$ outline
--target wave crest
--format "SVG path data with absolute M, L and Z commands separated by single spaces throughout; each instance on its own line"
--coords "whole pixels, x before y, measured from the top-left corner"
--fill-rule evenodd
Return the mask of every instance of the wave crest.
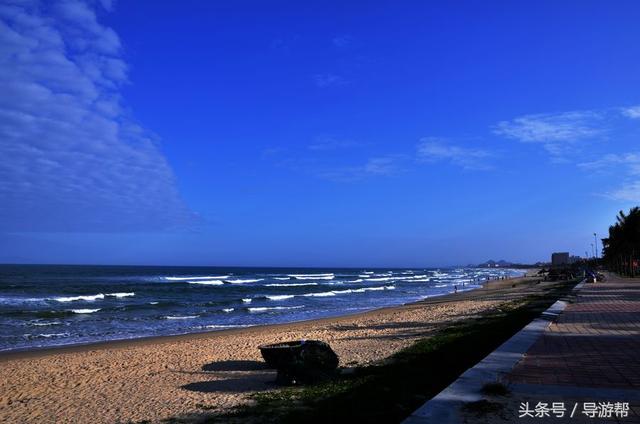
M 222 280 L 213 279 L 215 280 L 208 280 L 190 281 L 186 281 L 190 284 L 201 285 L 212 285 L 216 286 L 225 284 Z
M 285 307 L 281 306 L 273 307 L 253 307 L 247 308 L 250 313 L 263 312 L 267 312 L 271 310 L 283 310 L 296 309 L 305 308 L 303 307 L 305 306 L 302 305 L 298 306 L 289 306 Z
M 327 273 L 323 274 L 288 274 L 288 276 L 293 278 L 297 280 L 314 280 L 319 279 L 326 280 L 330 280 L 335 278 L 335 275 L 332 273 Z

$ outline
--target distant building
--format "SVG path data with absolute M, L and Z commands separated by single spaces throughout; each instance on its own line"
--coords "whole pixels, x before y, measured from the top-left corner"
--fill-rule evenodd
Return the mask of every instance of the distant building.
M 551 265 L 554 266 L 561 266 L 568 265 L 570 262 L 570 256 L 568 252 L 555 252 L 557 253 L 552 253 L 551 260 Z
M 511 262 L 508 262 L 504 260 L 495 261 L 493 260 L 488 260 L 487 262 L 477 265 L 478 268 L 492 268 L 509 267 L 513 265 Z
M 570 256 L 569 261 L 570 265 L 571 264 L 577 263 L 582 261 L 582 258 L 578 256 L 572 255 L 574 256 Z

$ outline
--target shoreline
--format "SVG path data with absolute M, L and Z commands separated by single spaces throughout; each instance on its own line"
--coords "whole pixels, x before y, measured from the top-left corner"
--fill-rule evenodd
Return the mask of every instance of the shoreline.
M 334 317 L 296 322 L 179 335 L 115 341 L 6 353 L 0 357 L 0 421 L 12 422 L 69 423 L 158 422 L 173 417 L 187 417 L 213 410 L 223 412 L 251 403 L 251 394 L 275 390 L 275 370 L 267 369 L 257 347 L 262 344 L 299 339 L 318 339 L 328 342 L 338 356 L 342 367 L 356 367 L 374 364 L 460 320 L 472 319 L 500 308 L 503 304 L 542 292 L 554 283 L 538 283 L 538 277 L 519 277 L 512 279 L 487 281 L 482 288 L 430 298 L 407 304 Z
M 531 271 L 537 271 L 537 269 L 525 269 L 523 276 L 509 278 L 504 280 L 492 280 L 484 281 L 480 287 L 473 289 L 437 295 L 411 302 L 401 304 L 370 309 L 344 314 L 278 323 L 250 325 L 244 327 L 175 334 L 134 337 L 126 339 L 105 340 L 75 343 L 52 346 L 46 346 L 31 348 L 22 348 L 0 351 L 0 363 L 8 361 L 26 358 L 36 358 L 60 354 L 109 349 L 125 349 L 131 347 L 167 343 L 184 340 L 192 338 L 199 339 L 217 336 L 223 337 L 229 335 L 248 332 L 252 330 L 263 331 L 270 329 L 278 329 L 284 326 L 311 324 L 316 323 L 320 325 L 351 318 L 364 317 L 381 312 L 390 311 L 407 306 L 436 303 L 434 300 L 450 301 L 450 297 L 483 290 L 492 283 L 511 281 L 528 278 Z

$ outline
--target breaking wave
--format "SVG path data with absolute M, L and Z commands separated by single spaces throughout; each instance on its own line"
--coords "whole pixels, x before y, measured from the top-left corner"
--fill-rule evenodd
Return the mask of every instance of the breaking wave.
M 84 295 L 65 297 L 56 297 L 51 299 L 60 302 L 86 301 L 90 301 L 101 300 L 107 297 L 114 297 L 119 298 L 135 296 L 135 292 L 123 292 L 121 293 L 112 293 L 102 294 L 102 293 L 94 295 Z
M 276 301 L 280 300 L 284 300 L 289 299 L 294 297 L 294 295 L 267 295 L 266 297 L 267 299 Z
M 285 307 L 281 306 L 273 307 L 253 307 L 247 308 L 249 312 L 253 313 L 260 312 L 267 312 L 271 310 L 283 310 L 296 309 L 305 308 L 303 307 L 305 306 L 302 305 L 298 306 L 289 306 Z
M 327 273 L 323 274 L 288 274 L 288 276 L 293 278 L 297 280 L 309 280 L 307 279 L 315 280 L 319 279 L 326 280 L 330 280 L 335 278 L 335 275 L 332 273 Z
M 259 279 L 242 279 L 228 280 L 224 280 L 224 282 L 232 284 L 238 284 L 251 283 L 258 282 L 264 280 L 261 278 Z
M 164 277 L 165 280 L 172 281 L 182 281 L 201 280 L 222 279 L 226 279 L 230 277 L 229 275 L 226 275 L 222 276 L 204 276 L 182 277 Z
M 213 279 L 215 280 L 208 280 L 192 281 L 188 281 L 189 284 L 202 285 L 212 285 L 216 286 L 225 284 L 224 283 L 222 280 Z

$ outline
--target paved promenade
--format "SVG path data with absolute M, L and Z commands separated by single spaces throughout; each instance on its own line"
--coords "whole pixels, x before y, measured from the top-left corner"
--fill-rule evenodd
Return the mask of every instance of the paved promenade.
M 551 322 L 544 323 L 544 318 L 531 324 L 512 339 L 416 412 L 407 422 L 417 423 L 438 422 L 498 423 L 502 422 L 537 423 L 640 423 L 640 279 L 623 279 L 610 275 L 606 282 L 582 285 L 567 303 L 558 302 L 561 313 L 546 313 Z M 492 381 L 502 382 L 511 391 L 507 396 L 488 395 L 477 389 Z

